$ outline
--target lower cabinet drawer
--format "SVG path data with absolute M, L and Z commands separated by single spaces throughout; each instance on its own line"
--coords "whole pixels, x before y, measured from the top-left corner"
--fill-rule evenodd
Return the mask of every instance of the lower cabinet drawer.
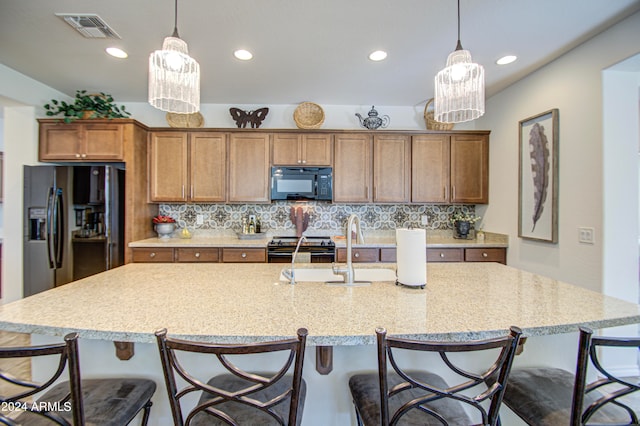
M 176 248 L 176 262 L 219 262 L 219 248 Z
M 173 262 L 174 258 L 174 253 L 173 248 L 132 248 L 133 258 L 133 262 Z
M 381 248 L 380 251 L 380 261 L 383 262 L 388 262 L 395 263 L 397 260 L 397 252 L 396 248 Z
M 444 248 L 440 249 L 432 248 L 427 248 L 427 262 L 464 262 L 464 252 L 462 248 Z
M 252 262 L 257 263 L 262 262 L 266 262 L 267 259 L 266 254 L 266 249 L 258 248 L 222 248 L 222 262 Z
M 352 262 L 379 262 L 379 248 L 360 248 L 358 249 L 352 248 Z M 347 258 L 346 255 L 347 251 L 346 248 L 339 248 L 336 252 L 336 262 L 346 262 Z
M 506 264 L 506 248 L 466 248 L 465 251 L 465 261 L 470 262 L 497 262 L 501 263 Z

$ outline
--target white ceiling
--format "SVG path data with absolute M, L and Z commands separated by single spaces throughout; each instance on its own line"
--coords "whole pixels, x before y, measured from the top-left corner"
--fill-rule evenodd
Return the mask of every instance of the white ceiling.
M 445 64 L 447 56 L 455 48 L 457 37 L 456 1 L 448 0 L 179 0 L 178 29 L 201 68 L 201 102 L 220 104 L 294 104 L 307 100 L 329 105 L 418 105 L 433 96 L 433 77 Z M 163 38 L 173 33 L 174 0 L 0 0 L 0 63 L 72 96 L 77 89 L 110 93 L 119 102 L 146 102 L 148 58 L 151 52 L 161 48 Z M 473 60 L 484 65 L 488 97 L 627 16 L 640 10 L 640 0 L 461 0 L 461 39 L 463 47 L 471 51 Z M 120 35 L 123 39 L 85 39 L 54 13 L 96 13 Z M 129 53 L 129 59 L 117 60 L 104 53 L 105 47 L 119 46 Z M 241 62 L 231 55 L 238 48 L 248 49 L 254 53 L 253 61 Z M 389 54 L 387 60 L 376 64 L 366 57 L 375 49 L 385 49 Z M 505 54 L 519 55 L 517 63 L 499 67 L 494 61 Z

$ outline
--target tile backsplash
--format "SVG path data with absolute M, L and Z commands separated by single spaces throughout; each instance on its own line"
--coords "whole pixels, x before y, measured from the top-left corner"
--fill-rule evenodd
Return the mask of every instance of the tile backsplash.
M 180 227 L 205 230 L 240 230 L 242 219 L 252 214 L 260 218 L 263 231 L 288 230 L 296 230 L 290 218 L 290 211 L 292 207 L 296 208 L 301 207 L 310 217 L 308 231 L 331 231 L 336 232 L 344 228 L 348 216 L 353 213 L 359 216 L 363 230 L 376 231 L 383 231 L 410 226 L 438 230 L 452 229 L 448 220 L 454 212 L 475 214 L 475 205 L 391 204 L 334 204 L 323 202 L 295 202 L 277 201 L 270 204 L 160 204 L 160 214 L 174 217 Z M 427 216 L 428 225 L 422 225 L 422 216 Z M 199 215 L 202 223 L 198 224 Z

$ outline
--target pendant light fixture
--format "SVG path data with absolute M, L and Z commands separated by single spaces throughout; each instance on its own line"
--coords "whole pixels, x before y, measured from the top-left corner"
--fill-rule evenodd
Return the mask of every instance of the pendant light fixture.
M 439 122 L 454 123 L 464 122 L 476 119 L 483 115 L 485 111 L 484 68 L 480 65 L 472 62 L 470 51 L 462 49 L 460 38 L 460 0 L 458 0 L 458 37 L 456 49 L 448 57 L 446 67 L 435 76 L 434 119 Z
M 188 114 L 198 112 L 200 108 L 200 71 L 198 62 L 188 55 L 188 48 L 186 42 L 179 38 L 177 27 L 177 0 L 175 0 L 175 15 L 174 30 L 171 36 L 164 39 L 162 50 L 156 50 L 149 56 L 149 82 L 148 99 L 150 104 L 154 107 L 167 112 Z

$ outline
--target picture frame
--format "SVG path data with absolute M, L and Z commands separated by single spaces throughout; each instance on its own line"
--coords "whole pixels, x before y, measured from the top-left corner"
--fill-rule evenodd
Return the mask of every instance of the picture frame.
M 558 243 L 558 182 L 559 160 L 559 109 L 553 109 L 519 121 L 519 182 L 518 237 L 525 239 L 553 243 Z

